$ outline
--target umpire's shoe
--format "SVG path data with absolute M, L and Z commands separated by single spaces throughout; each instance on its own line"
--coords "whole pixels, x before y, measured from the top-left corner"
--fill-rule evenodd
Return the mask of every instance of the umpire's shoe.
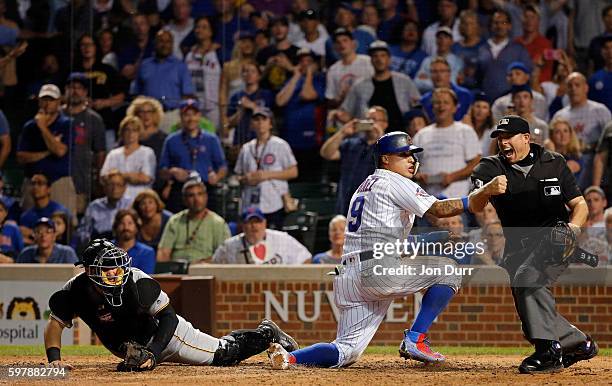
M 563 364 L 566 369 L 579 361 L 592 359 L 594 357 L 598 354 L 598 345 L 591 337 L 587 335 L 586 341 L 580 344 L 573 349 L 564 351 L 563 356 Z
M 265 319 L 260 323 L 259 328 L 267 329 L 272 332 L 272 343 L 277 343 L 281 345 L 287 352 L 291 352 L 299 349 L 299 345 L 296 340 L 286 333 L 277 325 L 273 321 Z
M 524 374 L 535 373 L 549 373 L 558 371 L 563 369 L 562 352 L 560 343 L 556 341 L 548 341 L 546 344 L 546 348 L 542 350 L 538 350 L 533 354 L 525 359 L 523 361 L 519 367 L 519 372 Z

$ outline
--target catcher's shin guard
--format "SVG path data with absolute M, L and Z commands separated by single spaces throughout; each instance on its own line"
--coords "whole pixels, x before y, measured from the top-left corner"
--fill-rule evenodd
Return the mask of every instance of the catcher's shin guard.
M 216 366 L 228 366 L 235 365 L 251 356 L 256 355 L 266 350 L 272 342 L 273 338 L 271 331 L 260 327 L 256 329 L 246 329 L 233 331 L 228 335 L 221 337 L 219 347 L 215 353 L 212 364 Z

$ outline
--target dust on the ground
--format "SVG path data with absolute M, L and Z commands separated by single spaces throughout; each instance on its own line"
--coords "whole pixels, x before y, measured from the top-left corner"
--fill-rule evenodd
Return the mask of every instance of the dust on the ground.
M 431 385 L 456 385 L 460 384 L 475 385 L 487 384 L 498 385 L 532 385 L 559 384 L 575 385 L 579 384 L 600 385 L 612 385 L 612 362 L 609 357 L 599 356 L 588 362 L 581 362 L 556 374 L 528 375 L 518 374 L 517 367 L 522 358 L 518 356 L 488 355 L 456 355 L 448 356 L 445 365 L 425 365 L 412 361 L 406 361 L 397 356 L 377 354 L 367 354 L 351 367 L 343 369 L 296 368 L 285 371 L 275 371 L 270 368 L 266 357 L 262 354 L 248 360 L 240 365 L 231 367 L 190 366 L 173 364 L 162 364 L 151 372 L 131 373 L 121 373 L 114 371 L 119 359 L 111 356 L 67 356 L 63 359 L 75 366 L 66 382 L 70 384 L 179 384 L 214 384 L 218 386 L 233 384 L 242 384 L 291 385 L 295 384 L 374 385 L 416 384 Z M 44 363 L 43 357 L 0 357 L 0 366 L 38 366 Z M 31 379 L 10 379 L 10 383 L 32 384 Z M 5 377 L 0 382 L 8 382 Z

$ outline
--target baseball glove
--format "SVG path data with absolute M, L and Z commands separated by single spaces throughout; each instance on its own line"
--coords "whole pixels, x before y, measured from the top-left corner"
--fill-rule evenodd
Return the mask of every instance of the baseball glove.
M 157 363 L 156 362 L 155 356 L 147 347 L 135 342 L 125 342 L 126 355 L 123 362 L 118 365 L 117 370 L 126 372 L 137 371 L 145 371 L 154 369 Z
M 548 239 L 550 247 L 548 255 L 549 257 L 548 261 L 551 263 L 562 264 L 566 264 L 570 263 L 577 245 L 576 235 L 567 223 L 559 221 L 555 226 L 550 229 L 550 233 Z

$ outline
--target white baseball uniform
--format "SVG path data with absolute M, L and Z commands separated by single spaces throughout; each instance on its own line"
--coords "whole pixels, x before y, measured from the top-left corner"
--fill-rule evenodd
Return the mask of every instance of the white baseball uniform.
M 342 260 L 344 267 L 334 281 L 335 302 L 340 312 L 336 339 L 333 343 L 337 346 L 340 354 L 337 367 L 347 366 L 355 362 L 361 355 L 373 337 L 393 300 L 439 284 L 447 285 L 458 291 L 462 277 L 454 275 L 426 275 L 420 274 L 422 267 L 443 269 L 446 264 L 454 267 L 455 262 L 449 258 L 433 256 L 412 258 L 395 253 L 385 253 L 381 259 L 373 258 L 365 260 L 363 257 L 374 252 L 378 243 L 391 243 L 402 242 L 407 238 L 416 216 L 422 217 L 436 200 L 411 180 L 389 170 L 378 169 L 365 180 L 353 195 L 350 203 L 345 234 L 345 241 Z M 400 268 L 412 266 L 415 273 L 398 275 L 380 274 L 383 268 Z

